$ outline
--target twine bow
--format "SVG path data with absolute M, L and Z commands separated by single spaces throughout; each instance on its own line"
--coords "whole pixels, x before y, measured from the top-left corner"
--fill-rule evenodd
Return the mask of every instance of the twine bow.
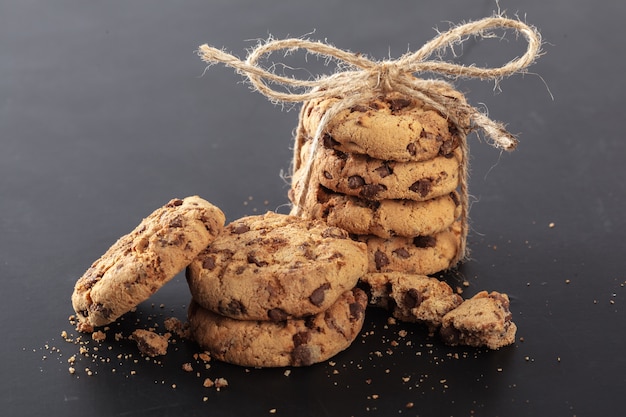
M 223 63 L 248 78 L 254 88 L 273 102 L 291 103 L 300 102 L 326 97 L 340 98 L 323 116 L 315 133 L 303 177 L 305 186 L 296 204 L 301 207 L 310 177 L 315 155 L 328 122 L 341 111 L 352 107 L 358 102 L 363 103 L 392 91 L 398 92 L 421 101 L 447 117 L 463 135 L 474 129 L 481 129 L 492 141 L 492 146 L 500 149 L 511 150 L 517 146 L 517 139 L 505 129 L 504 125 L 494 121 L 474 107 L 444 93 L 452 88 L 448 82 L 437 79 L 417 79 L 414 74 L 429 73 L 439 74 L 452 78 L 478 78 L 484 80 L 498 80 L 515 73 L 523 73 L 540 55 L 541 37 L 536 29 L 522 22 L 497 15 L 461 25 L 439 34 L 414 53 L 408 53 L 395 60 L 373 61 L 362 55 L 339 49 L 326 43 L 296 38 L 269 41 L 254 48 L 244 61 L 228 53 L 205 44 L 199 47 L 198 54 L 208 64 Z M 523 36 L 527 43 L 527 50 L 523 55 L 500 67 L 486 68 L 456 64 L 436 59 L 428 60 L 431 56 L 462 43 L 470 36 L 486 38 L 493 36 L 493 29 L 510 29 Z M 302 49 L 312 54 L 336 61 L 343 70 L 311 80 L 282 76 L 261 67 L 258 62 L 264 57 L 281 50 L 289 52 Z M 462 222 L 462 246 L 456 261 L 465 257 L 465 244 L 467 233 L 467 145 L 463 140 L 463 156 L 461 166 L 462 180 L 460 186 L 460 192 L 463 203 Z M 272 84 L 281 86 L 285 91 L 273 89 Z

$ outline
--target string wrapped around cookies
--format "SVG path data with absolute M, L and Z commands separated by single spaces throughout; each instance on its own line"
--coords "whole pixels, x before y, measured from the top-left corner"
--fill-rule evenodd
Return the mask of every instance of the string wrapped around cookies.
M 541 53 L 541 37 L 536 29 L 520 21 L 498 15 L 457 26 L 438 35 L 415 52 L 406 54 L 396 60 L 373 61 L 362 55 L 343 50 L 322 42 L 300 39 L 271 40 L 256 47 L 242 60 L 221 50 L 203 44 L 197 53 L 207 64 L 224 63 L 247 77 L 253 88 L 275 103 L 303 102 L 296 133 L 289 198 L 293 204 L 291 214 L 309 218 L 320 218 L 351 233 L 357 239 L 367 243 L 370 251 L 370 272 L 400 271 L 427 275 L 453 267 L 467 256 L 468 212 L 468 152 L 467 135 L 474 130 L 481 130 L 495 148 L 511 150 L 517 146 L 517 139 L 498 123 L 467 103 L 464 96 L 445 80 L 418 78 L 423 73 L 439 74 L 448 78 L 476 78 L 496 81 L 511 74 L 524 72 Z M 500 67 L 488 68 L 461 65 L 429 58 L 466 40 L 469 36 L 490 37 L 494 29 L 513 30 L 527 41 L 527 50 L 523 55 Z M 298 49 L 338 62 L 343 70 L 310 81 L 279 75 L 258 63 L 269 54 Z M 281 90 L 273 89 L 271 85 L 279 85 Z

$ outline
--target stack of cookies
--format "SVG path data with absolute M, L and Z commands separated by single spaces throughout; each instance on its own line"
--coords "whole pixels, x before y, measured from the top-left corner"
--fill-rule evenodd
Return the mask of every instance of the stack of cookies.
M 192 296 L 188 317 L 191 332 L 200 346 L 207 350 L 217 359 L 244 366 L 260 367 L 305 366 L 326 360 L 348 347 L 355 339 L 362 327 L 368 300 L 364 291 L 355 286 L 367 268 L 366 244 L 351 240 L 346 231 L 317 220 L 306 220 L 292 216 L 269 212 L 264 215 L 244 217 L 227 225 L 221 234 L 187 266 L 187 279 Z
M 437 111 L 426 106 L 418 100 L 393 92 L 383 97 L 341 111 L 326 124 L 318 149 L 312 149 L 313 138 L 326 111 L 340 99 L 325 98 L 308 101 L 302 108 L 294 153 L 292 184 L 289 196 L 294 205 L 291 213 L 307 218 L 322 219 L 330 224 L 347 230 L 355 240 L 366 243 L 368 252 L 368 273 L 396 272 L 430 275 L 452 267 L 462 256 L 463 241 L 461 226 L 464 201 L 457 192 L 465 171 L 463 167 L 463 152 L 464 134 Z M 449 94 L 459 100 L 464 100 L 460 93 L 451 90 Z

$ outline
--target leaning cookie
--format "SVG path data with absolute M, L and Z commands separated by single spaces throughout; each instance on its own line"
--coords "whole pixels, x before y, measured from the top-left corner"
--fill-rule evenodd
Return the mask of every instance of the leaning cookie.
M 357 236 L 356 240 L 367 243 L 368 257 L 368 272 L 401 272 L 424 275 L 430 275 L 454 267 L 452 263 L 460 247 L 460 222 L 456 221 L 449 229 L 433 235 L 412 237 L 394 237 L 387 240 L 376 236 L 368 235 Z
M 396 319 L 407 322 L 415 322 L 425 324 L 432 333 L 439 327 L 445 314 L 459 306 L 463 301 L 461 297 L 453 291 L 449 285 L 437 279 L 422 275 L 399 272 L 389 272 L 387 273 L 368 273 L 361 278 L 359 286 L 365 288 L 370 297 L 370 304 L 388 309 Z
M 332 147 L 343 152 L 366 154 L 376 158 L 399 161 L 422 161 L 431 159 L 439 155 L 448 155 L 464 140 L 464 136 L 447 118 L 418 100 L 406 97 L 399 93 L 393 92 L 381 98 L 365 103 L 361 103 L 342 111 L 330 120 L 324 131 L 328 141 L 332 141 Z M 301 111 L 300 122 L 303 134 L 310 138 L 314 136 L 321 120 L 330 107 L 337 103 L 338 98 L 323 98 L 307 102 Z M 450 87 L 438 92 L 453 102 L 465 103 L 464 96 Z M 467 120 L 459 120 L 460 123 L 467 125 Z
M 234 221 L 226 226 L 223 233 L 208 247 L 199 254 L 188 267 L 186 276 L 192 296 L 196 302 L 205 308 L 219 314 L 241 320 L 261 320 L 280 321 L 318 313 L 325 310 L 336 301 L 339 296 L 356 285 L 360 276 L 366 272 L 368 262 L 365 244 L 351 240 L 347 232 L 318 220 L 306 220 L 298 217 L 270 212 L 263 215 L 250 216 Z
M 93 327 L 109 324 L 149 297 L 184 268 L 203 249 L 216 238 L 223 228 L 225 217 L 221 210 L 210 203 L 196 196 L 183 199 L 174 199 L 145 218 L 133 231 L 119 239 L 101 258 L 94 262 L 76 284 L 72 296 L 72 304 L 79 320 L 79 328 L 87 331 Z
M 484 346 L 495 349 L 515 343 L 516 325 L 512 321 L 512 315 L 509 309 L 510 302 L 508 296 L 494 291 L 490 293 L 482 291 L 470 299 L 464 301 L 460 306 L 446 314 L 443 318 L 440 330 L 440 335 L 444 342 L 450 345 L 465 345 L 477 347 Z
M 279 322 L 243 320 L 238 320 L 225 317 L 205 309 L 192 300 L 187 314 L 192 334 L 197 343 L 215 358 L 226 362 L 243 366 L 264 367 L 307 366 L 327 360 L 350 346 L 362 328 L 367 301 L 367 296 L 362 290 L 355 288 L 346 292 L 327 310 L 303 319 L 296 319 Z
M 322 185 L 334 191 L 371 200 L 394 199 L 406 199 L 422 201 L 449 194 L 458 187 L 462 154 L 460 148 L 445 156 L 438 156 L 430 160 L 417 162 L 413 161 L 403 162 L 375 159 L 365 155 L 340 152 L 321 146 L 317 151 L 312 169 L 312 177 Z M 293 179 L 298 180 L 301 175 L 295 170 Z M 309 152 L 309 146 L 303 146 L 303 152 Z

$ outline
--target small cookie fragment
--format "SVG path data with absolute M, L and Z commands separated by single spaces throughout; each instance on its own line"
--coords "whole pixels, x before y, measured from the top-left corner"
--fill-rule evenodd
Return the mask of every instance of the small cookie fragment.
M 361 279 L 361 285 L 367 288 L 370 296 L 370 304 L 390 310 L 394 318 L 407 322 L 415 322 L 425 324 L 432 333 L 440 326 L 443 318 L 447 313 L 460 305 L 463 301 L 461 297 L 455 293 L 449 285 L 437 279 L 422 275 L 397 272 L 390 272 L 386 273 L 367 273 Z
M 168 342 L 171 334 L 160 335 L 152 331 L 141 329 L 136 329 L 128 338 L 136 342 L 140 352 L 147 356 L 152 357 L 161 356 L 167 354 Z
M 509 309 L 510 304 L 508 296 L 504 293 L 481 291 L 470 299 L 464 301 L 460 306 L 443 316 L 442 326 L 439 333 L 444 342 L 452 346 L 463 345 L 478 347 L 483 346 L 495 349 L 515 343 L 516 326 L 512 321 L 512 315 Z

